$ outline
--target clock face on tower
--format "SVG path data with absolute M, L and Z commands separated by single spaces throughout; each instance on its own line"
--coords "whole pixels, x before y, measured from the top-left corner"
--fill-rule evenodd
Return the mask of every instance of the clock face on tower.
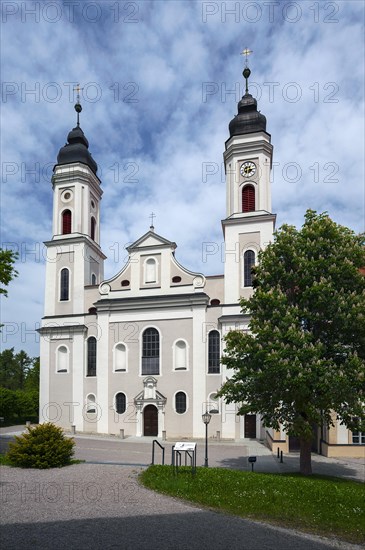
M 240 168 L 240 172 L 243 177 L 251 177 L 255 174 L 256 170 L 256 166 L 254 162 L 251 161 L 247 161 L 243 163 Z

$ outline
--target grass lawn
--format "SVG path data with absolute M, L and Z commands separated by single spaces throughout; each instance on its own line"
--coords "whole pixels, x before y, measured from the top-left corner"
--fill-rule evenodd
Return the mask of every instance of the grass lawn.
M 140 479 L 145 486 L 154 490 L 222 511 L 265 522 L 326 536 L 334 536 L 347 541 L 358 543 L 365 542 L 365 491 L 364 484 L 348 480 L 318 476 L 303 477 L 299 474 L 262 474 L 230 470 L 221 468 L 197 468 L 196 476 L 192 476 L 189 469 L 179 467 L 179 473 L 175 476 L 171 466 L 154 465 L 150 467 L 141 474 Z

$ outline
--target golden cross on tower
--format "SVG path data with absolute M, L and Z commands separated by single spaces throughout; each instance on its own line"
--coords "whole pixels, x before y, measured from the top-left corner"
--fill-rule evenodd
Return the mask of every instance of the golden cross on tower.
M 245 56 L 245 67 L 242 73 L 246 81 L 245 93 L 248 94 L 248 79 L 251 73 L 251 72 L 248 66 L 248 56 L 254 52 L 246 47 L 240 54 Z
M 153 225 L 154 217 L 156 217 L 156 215 L 152 212 L 149 217 L 151 218 L 151 222 L 150 229 L 154 229 L 154 223 Z
M 72 90 L 77 92 L 77 99 L 76 97 L 78 104 L 80 101 L 80 91 L 81 91 L 85 88 L 81 88 L 80 85 L 81 84 L 77 84 L 75 88 Z
M 246 47 L 240 54 L 245 56 L 245 65 L 247 68 L 248 64 L 248 56 L 254 52 Z
M 72 88 L 74 89 L 72 90 L 77 92 L 76 103 L 74 107 L 77 113 L 77 126 L 79 126 L 79 114 L 82 110 L 82 107 L 80 103 L 80 91 L 84 89 L 82 88 L 80 88 L 80 84 L 77 84 L 76 88 Z

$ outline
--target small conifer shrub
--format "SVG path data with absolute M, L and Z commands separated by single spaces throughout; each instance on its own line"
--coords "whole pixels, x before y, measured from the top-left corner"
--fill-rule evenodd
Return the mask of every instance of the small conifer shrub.
M 66 437 L 60 428 L 51 423 L 46 423 L 33 427 L 28 427 L 26 433 L 15 437 L 16 442 L 10 443 L 7 457 L 10 461 L 12 465 L 27 468 L 35 468 L 44 469 L 56 467 L 61 467 L 70 464 L 74 451 L 75 440 Z

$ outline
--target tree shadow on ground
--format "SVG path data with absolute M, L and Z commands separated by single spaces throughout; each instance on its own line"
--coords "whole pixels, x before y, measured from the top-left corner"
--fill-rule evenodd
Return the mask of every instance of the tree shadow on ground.
M 174 548 L 178 550 L 220 550 L 224 548 L 231 548 L 249 550 L 272 550 L 278 548 L 282 550 L 308 550 L 310 544 L 311 550 L 328 550 L 329 546 L 316 540 L 305 538 L 283 530 L 277 531 L 267 526 L 232 516 L 197 509 L 196 511 L 176 514 L 136 515 L 129 517 L 97 518 L 78 520 L 22 523 L 3 525 L 2 530 L 2 546 L 8 549 L 21 549 L 40 548 L 44 550 L 64 550 L 64 548 L 81 550 L 88 549 L 149 550 L 156 547 L 160 550 L 170 550 Z

